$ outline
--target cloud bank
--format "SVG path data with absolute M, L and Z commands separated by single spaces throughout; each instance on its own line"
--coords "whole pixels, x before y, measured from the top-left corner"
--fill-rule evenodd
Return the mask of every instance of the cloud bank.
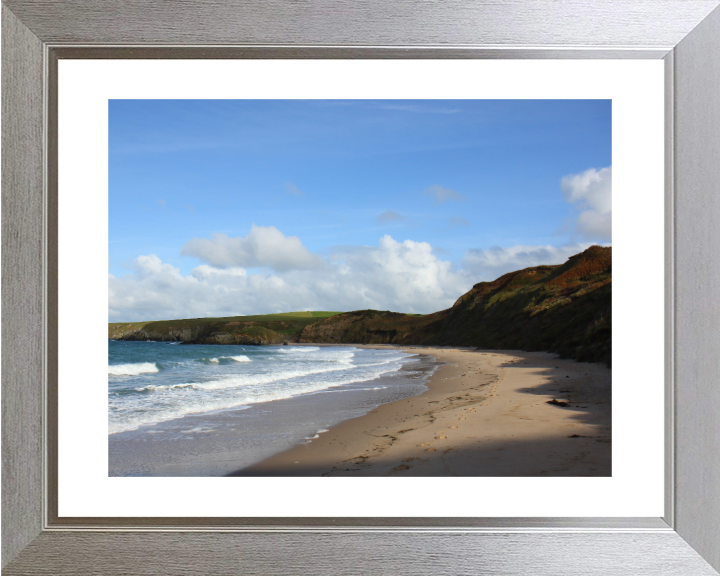
M 318 268 L 322 263 L 321 259 L 308 251 L 297 236 L 286 236 L 275 227 L 261 227 L 253 224 L 247 237 L 230 237 L 224 234 L 215 234 L 211 239 L 201 238 L 193 238 L 181 248 L 181 254 L 194 257 L 213 266 L 223 268 L 241 267 L 246 268 L 266 267 L 278 271 L 301 269 L 308 270 Z
M 343 311 L 369 308 L 417 313 L 428 313 L 447 308 L 473 284 L 471 277 L 434 255 L 430 243 L 407 240 L 399 242 L 386 235 L 380 239 L 377 246 L 358 246 L 337 248 L 324 261 L 313 255 L 320 264 L 312 269 L 285 268 L 264 274 L 248 274 L 244 267 L 231 264 L 243 260 L 258 260 L 257 256 L 248 257 L 244 243 L 231 243 L 232 238 L 222 237 L 218 240 L 192 244 L 208 263 L 197 267 L 189 274 L 183 277 L 178 268 L 163 262 L 155 255 L 140 256 L 134 261 L 132 273 L 118 277 L 109 275 L 109 321 L 125 321 L 256 314 L 302 310 L 334 310 Z M 240 256 L 231 255 L 229 247 L 238 244 Z
M 576 222 L 576 231 L 582 238 L 593 239 L 610 240 L 612 233 L 612 166 L 598 170 L 591 168 L 579 174 L 565 176 L 561 180 L 561 189 L 566 200 L 581 210 Z
M 460 269 L 436 256 L 430 243 L 407 240 L 400 242 L 385 234 L 375 246 L 353 246 L 337 248 L 324 259 L 314 256 L 319 263 L 314 269 L 287 269 L 264 273 L 249 273 L 242 267 L 228 264 L 241 258 L 218 258 L 222 265 L 203 264 L 195 267 L 189 275 L 182 275 L 179 269 L 162 261 L 155 255 L 140 256 L 134 261 L 131 273 L 118 277 L 109 274 L 109 322 L 258 314 L 304 310 L 327 310 L 346 311 L 370 308 L 415 313 L 429 313 L 448 308 L 477 282 L 493 280 L 507 272 L 542 264 L 562 264 L 569 257 L 589 247 L 590 243 L 562 246 L 515 246 L 508 248 L 473 249 L 466 252 Z

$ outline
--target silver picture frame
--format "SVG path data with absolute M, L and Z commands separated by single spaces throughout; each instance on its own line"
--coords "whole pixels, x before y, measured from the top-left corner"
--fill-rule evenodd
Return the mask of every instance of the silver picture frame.
M 2 5 L 2 305 L 2 393 L 2 562 L 5 575 L 54 574 L 384 574 L 591 575 L 717 575 L 720 568 L 720 340 L 720 258 L 720 183 L 720 0 L 642 0 L 539 2 L 516 0 L 383 1 L 315 0 L 211 0 L 204 2 L 141 0 L 55 0 L 6 0 Z M 57 61 L 65 58 L 663 58 L 666 72 L 666 514 L 660 518 L 62 518 L 57 515 Z

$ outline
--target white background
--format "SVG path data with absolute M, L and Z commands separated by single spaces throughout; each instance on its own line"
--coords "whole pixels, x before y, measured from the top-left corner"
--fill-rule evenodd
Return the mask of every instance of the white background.
M 524 516 L 663 516 L 664 268 L 663 61 L 396 60 L 386 61 L 271 60 L 209 61 L 60 60 L 59 67 L 59 516 L 426 516 L 463 517 Z M 613 99 L 613 476 L 604 478 L 109 478 L 107 433 L 108 147 L 108 100 L 125 98 L 201 99 L 286 98 L 302 99 L 597 98 Z

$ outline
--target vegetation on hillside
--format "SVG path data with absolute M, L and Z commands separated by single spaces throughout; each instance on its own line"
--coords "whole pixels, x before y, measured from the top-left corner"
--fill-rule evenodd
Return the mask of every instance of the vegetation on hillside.
M 482 348 L 552 351 L 577 360 L 611 363 L 611 248 L 594 246 L 572 257 L 563 265 L 533 267 L 506 274 L 494 281 L 478 283 L 449 309 L 421 317 L 368 310 L 341 314 L 307 325 L 300 334 L 299 342 L 427 344 L 434 345 L 472 346 Z
M 280 344 L 295 340 L 298 333 L 308 324 L 338 313 L 326 311 L 304 311 L 262 315 L 188 319 L 127 323 L 109 323 L 109 338 L 123 340 L 140 340 L 181 341 L 187 343 L 222 344 Z
M 612 269 L 611 248 L 593 246 L 559 266 L 540 266 L 507 274 L 493 282 L 478 283 L 450 309 L 437 332 L 429 341 L 450 345 L 471 345 L 483 348 L 543 350 L 584 361 L 611 362 L 611 291 Z

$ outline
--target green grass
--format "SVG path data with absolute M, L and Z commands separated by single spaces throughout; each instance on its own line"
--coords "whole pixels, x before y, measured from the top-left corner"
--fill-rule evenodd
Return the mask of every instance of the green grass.
M 263 315 L 264 316 L 276 318 L 283 317 L 296 317 L 319 318 L 323 318 L 332 316 L 337 314 L 341 314 L 343 312 L 329 311 L 300 311 L 296 312 L 292 312 Z
M 226 331 L 230 333 L 237 332 L 249 333 L 247 329 L 254 328 L 246 324 L 251 323 L 258 328 L 265 328 L 287 337 L 293 336 L 306 326 L 322 318 L 333 316 L 343 312 L 325 311 L 297 311 L 293 312 L 257 315 L 167 320 L 143 322 L 123 322 L 109 323 L 109 337 L 119 337 L 119 333 L 138 330 L 145 328 L 149 331 L 161 334 L 167 334 L 171 328 L 175 329 L 195 326 L 202 326 L 209 330 L 217 330 Z
M 336 311 L 299 311 L 297 312 L 278 313 L 270 314 L 241 316 L 223 317 L 210 317 L 183 319 L 133 322 L 119 322 L 109 323 L 109 327 L 135 327 L 140 328 L 145 325 L 152 323 L 173 323 L 173 325 L 198 324 L 208 324 L 230 322 L 234 321 L 243 322 L 260 322 L 277 320 L 281 320 L 287 318 L 324 318 L 343 313 Z
M 114 329 L 116 328 L 121 329 L 134 330 L 138 330 L 142 328 L 151 322 L 143 321 L 141 322 L 123 322 L 109 323 L 108 325 L 109 329 Z

